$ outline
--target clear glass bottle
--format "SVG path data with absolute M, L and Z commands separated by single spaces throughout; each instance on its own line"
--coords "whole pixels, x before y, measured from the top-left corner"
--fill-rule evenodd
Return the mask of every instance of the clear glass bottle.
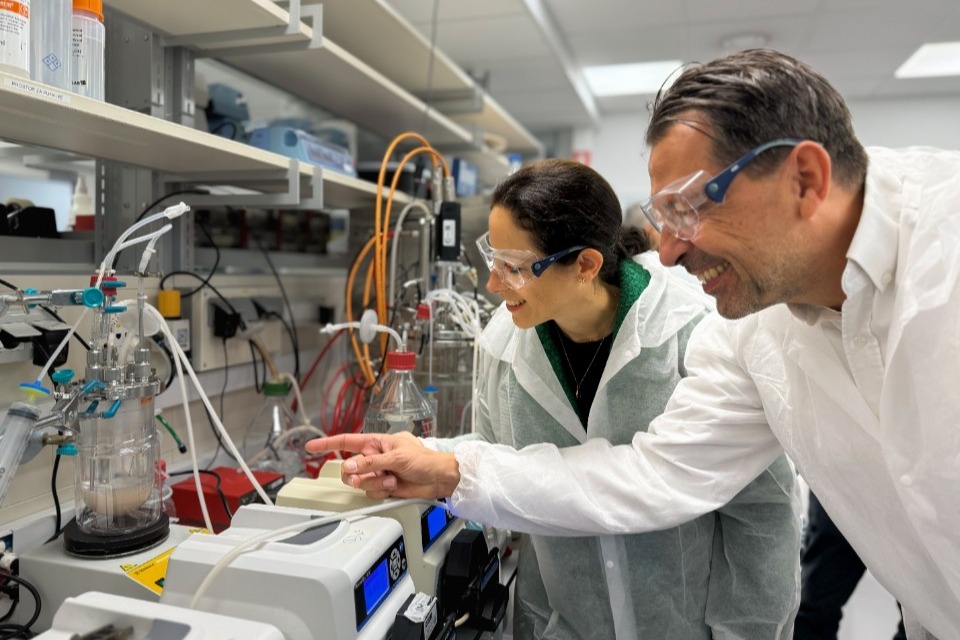
M 387 358 L 388 371 L 381 382 L 380 387 L 371 400 L 366 416 L 363 429 L 365 433 L 395 433 L 407 431 L 419 437 L 428 437 L 434 435 L 435 412 L 433 406 L 415 382 L 412 375 L 416 365 L 416 354 L 408 351 L 396 351 L 388 353 Z
M 254 466 L 259 469 L 282 473 L 287 481 L 302 474 L 303 466 L 301 455 L 300 439 L 287 434 L 293 427 L 294 421 L 290 411 L 288 398 L 291 388 L 289 382 L 272 380 L 265 383 L 263 389 L 264 401 L 256 415 L 249 425 L 245 439 L 245 446 L 250 437 L 255 442 L 263 442 L 263 446 L 272 449 L 271 457 Z
M 83 532 L 95 535 L 113 535 L 137 531 L 158 522 L 161 515 L 161 479 L 158 469 L 160 454 L 160 440 L 155 428 L 153 397 L 124 399 L 113 418 L 94 417 L 82 420 L 76 444 L 78 450 L 75 494 L 77 523 Z

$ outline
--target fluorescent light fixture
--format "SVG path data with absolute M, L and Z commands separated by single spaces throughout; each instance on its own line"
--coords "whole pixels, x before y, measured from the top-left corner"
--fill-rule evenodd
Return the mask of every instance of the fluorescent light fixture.
M 960 42 L 943 42 L 941 43 L 928 43 L 923 45 L 905 62 L 898 68 L 894 74 L 896 78 L 916 78 L 953 76 L 960 75 Z
M 682 64 L 680 60 L 663 61 L 583 67 L 583 73 L 592 92 L 596 97 L 654 94 L 667 84 L 666 81 L 673 76 Z

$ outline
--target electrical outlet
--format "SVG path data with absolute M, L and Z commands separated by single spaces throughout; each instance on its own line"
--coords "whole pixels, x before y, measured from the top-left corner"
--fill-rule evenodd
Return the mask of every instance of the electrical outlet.
M 18 561 L 14 559 L 14 563 L 0 562 L 0 594 L 5 595 L 15 602 L 19 599 L 19 583 L 9 580 L 4 579 L 3 575 L 9 573 L 16 576 L 18 572 L 17 567 Z M 3 545 L 3 551 L 0 555 L 0 559 L 5 554 L 14 552 L 13 541 L 14 535 L 13 531 L 9 529 L 0 534 L 0 541 Z
M 13 531 L 8 529 L 0 534 L 0 540 L 3 544 L 3 551 L 13 551 Z

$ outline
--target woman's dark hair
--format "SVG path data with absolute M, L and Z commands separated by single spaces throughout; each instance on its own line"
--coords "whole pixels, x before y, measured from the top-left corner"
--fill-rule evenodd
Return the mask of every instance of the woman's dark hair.
M 619 284 L 619 268 L 622 261 L 650 248 L 649 239 L 637 228 L 623 226 L 620 203 L 611 186 L 599 173 L 579 162 L 569 160 L 551 159 L 529 164 L 503 180 L 493 192 L 491 206 L 499 206 L 510 212 L 518 226 L 531 234 L 534 243 L 545 257 L 573 246 L 582 245 L 595 249 L 603 255 L 603 264 L 598 276 L 606 283 L 615 285 Z M 563 264 L 572 264 L 578 256 L 574 253 L 558 261 Z
M 652 147 L 662 140 L 675 122 L 686 122 L 685 115 L 692 112 L 704 116 L 710 131 L 704 131 L 712 140 L 712 160 L 719 165 L 729 164 L 755 146 L 781 137 L 794 137 L 819 142 L 830 154 L 835 181 L 848 188 L 859 188 L 865 180 L 867 165 L 866 152 L 854 133 L 851 115 L 841 95 L 824 77 L 807 65 L 787 55 L 772 50 L 755 49 L 738 52 L 707 63 L 688 66 L 672 85 L 660 91 L 651 107 L 651 118 L 646 134 L 646 143 Z M 762 154 L 744 170 L 759 176 L 773 169 L 790 150 L 785 149 Z

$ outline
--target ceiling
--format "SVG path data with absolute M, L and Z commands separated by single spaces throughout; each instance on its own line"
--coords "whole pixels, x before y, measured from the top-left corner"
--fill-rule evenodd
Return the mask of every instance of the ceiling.
M 603 115 L 644 110 L 651 96 L 593 99 L 594 106 L 586 106 L 575 89 L 581 66 L 679 59 L 685 62 L 709 60 L 741 47 L 726 42 L 744 34 L 763 34 L 767 46 L 805 60 L 829 79 L 848 100 L 960 95 L 960 77 L 928 79 L 894 79 L 893 72 L 924 42 L 960 41 L 960 2 L 954 0 L 594 0 L 387 0 L 430 40 L 435 4 L 437 8 L 436 45 L 466 70 L 479 77 L 486 76 L 488 93 L 532 132 L 595 125 Z

